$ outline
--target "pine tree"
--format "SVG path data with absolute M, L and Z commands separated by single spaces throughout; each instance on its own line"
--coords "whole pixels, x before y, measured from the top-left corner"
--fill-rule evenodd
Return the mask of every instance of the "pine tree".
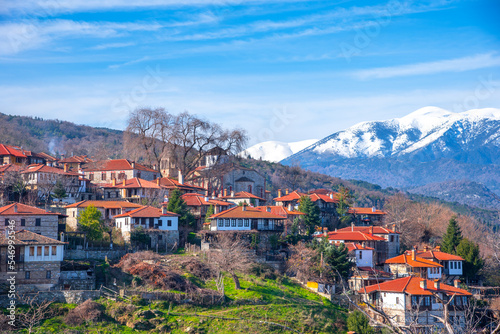
M 463 238 L 461 231 L 455 216 L 453 216 L 450 220 L 448 225 L 447 230 L 442 239 L 441 247 L 441 251 L 452 254 L 456 254 L 457 248 Z
M 373 328 L 369 325 L 369 321 L 367 317 L 361 312 L 357 310 L 350 313 L 347 319 L 347 326 L 349 331 L 352 331 L 358 334 L 371 334 L 375 333 Z
M 175 188 L 172 192 L 168 202 L 167 210 L 176 213 L 180 215 L 179 220 L 179 225 L 183 227 L 193 227 L 195 222 L 194 216 L 191 213 L 184 200 L 182 199 L 180 190 Z
M 340 278 L 347 279 L 348 276 L 353 265 L 353 262 L 349 260 L 348 250 L 343 243 L 338 246 L 331 244 L 326 240 L 312 242 L 312 247 L 316 250 L 317 254 L 313 260 L 318 264 L 318 270 L 324 278 L 330 278 L 339 280 Z M 323 259 L 323 263 L 321 263 L 321 255 Z
M 304 196 L 300 198 L 299 204 L 298 211 L 305 213 L 304 222 L 307 234 L 310 235 L 314 233 L 315 227 L 321 225 L 320 210 L 318 206 L 307 196 Z
M 466 279 L 471 279 L 475 277 L 484 264 L 484 262 L 480 255 L 479 246 L 465 238 L 463 238 L 457 247 L 456 252 L 457 255 L 462 257 L 465 260 L 463 266 L 463 273 Z
M 352 221 L 352 217 L 349 213 L 349 209 L 351 200 L 352 200 L 352 196 L 349 190 L 343 186 L 340 186 L 340 187 L 338 191 L 338 201 L 336 211 L 339 217 L 340 223 L 341 223 L 341 227 L 346 226 Z
M 67 194 L 65 189 L 61 181 L 57 181 L 54 187 L 53 192 L 53 197 L 59 200 L 63 200 L 62 199 L 67 197 Z

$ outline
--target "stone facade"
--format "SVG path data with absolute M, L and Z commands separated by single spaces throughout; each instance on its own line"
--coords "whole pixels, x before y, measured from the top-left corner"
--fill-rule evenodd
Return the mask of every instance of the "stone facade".
M 96 287 L 96 278 L 94 272 L 89 270 L 76 270 L 74 271 L 61 271 L 60 276 L 60 284 L 63 290 L 94 290 Z
M 13 220 L 16 222 L 15 226 L 15 231 L 26 230 L 54 239 L 58 240 L 58 226 L 59 222 L 58 218 L 58 214 L 54 214 L 34 215 L 0 215 L 0 233 L 5 234 L 5 227 L 8 226 L 8 221 Z

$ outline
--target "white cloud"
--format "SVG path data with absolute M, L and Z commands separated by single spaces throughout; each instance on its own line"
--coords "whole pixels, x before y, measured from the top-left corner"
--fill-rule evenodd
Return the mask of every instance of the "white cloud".
M 130 42 L 126 42 L 122 43 L 110 43 L 100 44 L 90 48 L 90 49 L 97 50 L 102 50 L 114 48 L 121 48 L 135 45 L 134 43 Z
M 491 67 L 500 66 L 500 56 L 498 56 L 493 52 L 491 53 L 481 54 L 465 57 L 431 62 L 427 62 L 405 65 L 369 69 L 357 71 L 353 73 L 354 77 L 362 80 L 388 78 L 407 76 L 426 75 L 449 72 L 461 72 Z

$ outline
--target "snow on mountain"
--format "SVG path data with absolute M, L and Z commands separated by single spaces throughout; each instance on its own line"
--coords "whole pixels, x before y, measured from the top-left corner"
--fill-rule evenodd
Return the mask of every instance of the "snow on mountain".
M 442 152 L 467 149 L 467 143 L 475 142 L 476 147 L 479 143 L 478 140 L 500 147 L 500 135 L 496 130 L 500 120 L 500 109 L 490 108 L 469 110 L 461 113 L 455 113 L 436 107 L 423 107 L 403 117 L 384 121 L 362 122 L 347 129 L 333 134 L 319 141 L 304 151 L 312 151 L 317 154 L 325 153 L 346 158 L 396 157 L 411 154 L 416 154 L 423 150 L 426 151 L 427 156 L 436 155 L 440 156 Z
M 255 159 L 260 159 L 272 162 L 278 162 L 296 153 L 317 142 L 317 139 L 309 139 L 311 140 L 306 140 L 288 143 L 284 142 L 276 141 L 268 141 L 264 142 L 254 145 L 240 153 L 241 156 L 246 157 L 250 156 Z

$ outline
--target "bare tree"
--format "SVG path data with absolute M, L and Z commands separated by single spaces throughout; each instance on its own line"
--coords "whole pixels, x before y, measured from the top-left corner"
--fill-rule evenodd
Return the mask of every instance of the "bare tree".
M 249 240 L 246 240 L 245 235 L 235 232 L 222 232 L 214 236 L 214 241 L 210 247 L 209 260 L 216 266 L 219 271 L 219 278 L 222 271 L 227 271 L 232 276 L 236 289 L 240 289 L 240 282 L 237 273 L 248 271 L 253 263 L 255 263 L 255 253 L 250 248 Z
M 31 296 L 23 295 L 18 295 L 18 300 L 21 302 L 19 303 L 27 306 L 27 310 L 19 313 L 17 318 L 17 322 L 21 328 L 25 328 L 28 333 L 32 333 L 35 327 L 39 325 L 43 321 L 49 318 L 54 314 L 51 308 L 52 300 L 49 301 L 45 300 L 39 300 L 38 294 Z

